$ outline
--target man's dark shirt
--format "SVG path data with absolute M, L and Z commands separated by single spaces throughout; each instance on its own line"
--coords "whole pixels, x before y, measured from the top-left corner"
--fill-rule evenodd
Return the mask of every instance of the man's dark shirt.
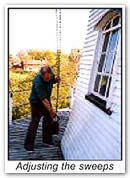
M 29 100 L 31 101 L 29 102 L 36 104 L 40 102 L 44 99 L 46 99 L 50 100 L 51 95 L 53 86 L 53 84 L 57 83 L 55 81 L 55 77 L 53 73 L 52 72 L 52 77 L 50 81 L 48 82 L 44 82 L 40 73 L 38 74 L 37 74 L 33 80 L 32 87 L 32 89 Z

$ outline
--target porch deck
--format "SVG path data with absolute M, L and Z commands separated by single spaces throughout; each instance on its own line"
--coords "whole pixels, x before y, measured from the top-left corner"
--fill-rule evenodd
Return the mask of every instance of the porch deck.
M 9 125 L 9 142 L 8 159 L 11 160 L 63 160 L 62 152 L 61 151 L 59 142 L 60 142 L 64 133 L 69 117 L 69 111 L 59 111 L 58 114 L 59 118 L 60 116 L 59 123 L 59 127 L 60 127 L 58 136 L 54 135 L 53 136 L 53 145 L 43 144 L 42 141 L 42 122 L 40 121 L 38 129 L 36 138 L 35 143 L 34 151 L 33 152 L 29 152 L 24 149 L 24 140 L 26 133 L 30 120 L 30 118 L 20 120 L 16 121 L 13 121 L 13 124 Z

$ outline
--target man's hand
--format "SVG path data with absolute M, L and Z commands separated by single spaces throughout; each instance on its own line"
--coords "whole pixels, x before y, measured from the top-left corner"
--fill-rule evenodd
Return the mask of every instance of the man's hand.
M 50 116 L 52 120 L 54 118 L 56 114 L 54 110 L 52 108 L 50 111 Z
M 43 105 L 45 106 L 48 111 L 52 110 L 51 109 L 51 105 L 49 101 L 47 100 L 49 99 L 45 99 L 43 100 L 42 101 Z
M 56 83 L 59 83 L 61 81 L 60 77 L 56 77 L 55 79 Z
M 53 119 L 54 118 L 56 114 L 52 107 L 51 103 L 46 99 L 45 99 L 43 100 L 42 101 L 42 102 L 46 108 L 49 112 L 50 113 L 50 117 Z

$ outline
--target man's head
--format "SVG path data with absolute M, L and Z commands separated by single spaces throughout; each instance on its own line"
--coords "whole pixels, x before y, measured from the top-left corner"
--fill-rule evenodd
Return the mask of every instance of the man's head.
M 52 72 L 51 73 L 51 68 L 47 66 L 42 66 L 44 67 L 41 67 L 40 71 L 42 78 L 45 82 L 49 82 L 51 78 Z

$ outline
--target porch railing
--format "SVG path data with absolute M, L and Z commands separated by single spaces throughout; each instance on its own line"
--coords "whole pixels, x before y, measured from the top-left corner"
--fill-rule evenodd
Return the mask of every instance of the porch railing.
M 13 120 L 18 119 L 22 117 L 23 118 L 30 116 L 30 108 L 29 101 L 28 99 L 30 93 L 30 89 L 18 89 L 20 90 L 15 90 L 9 91 L 9 122 L 11 125 L 12 121 Z M 66 96 L 59 97 L 59 102 L 66 100 L 67 100 L 68 105 L 69 103 L 68 107 L 71 108 L 73 104 L 73 100 L 74 90 L 70 85 L 66 86 L 68 85 L 60 85 L 60 88 L 65 87 L 69 87 L 69 89 L 70 93 L 69 91 L 67 98 Z M 26 91 L 28 97 L 27 96 L 25 103 L 23 100 L 21 104 L 20 104 L 16 102 L 14 103 L 13 99 L 15 96 L 16 95 L 22 96 Z M 57 102 L 56 101 L 56 97 L 53 96 L 52 99 L 53 103 Z M 25 82 L 33 82 L 31 81 L 23 81 L 20 83 Z M 57 86 L 53 87 L 56 88 L 56 87 Z

